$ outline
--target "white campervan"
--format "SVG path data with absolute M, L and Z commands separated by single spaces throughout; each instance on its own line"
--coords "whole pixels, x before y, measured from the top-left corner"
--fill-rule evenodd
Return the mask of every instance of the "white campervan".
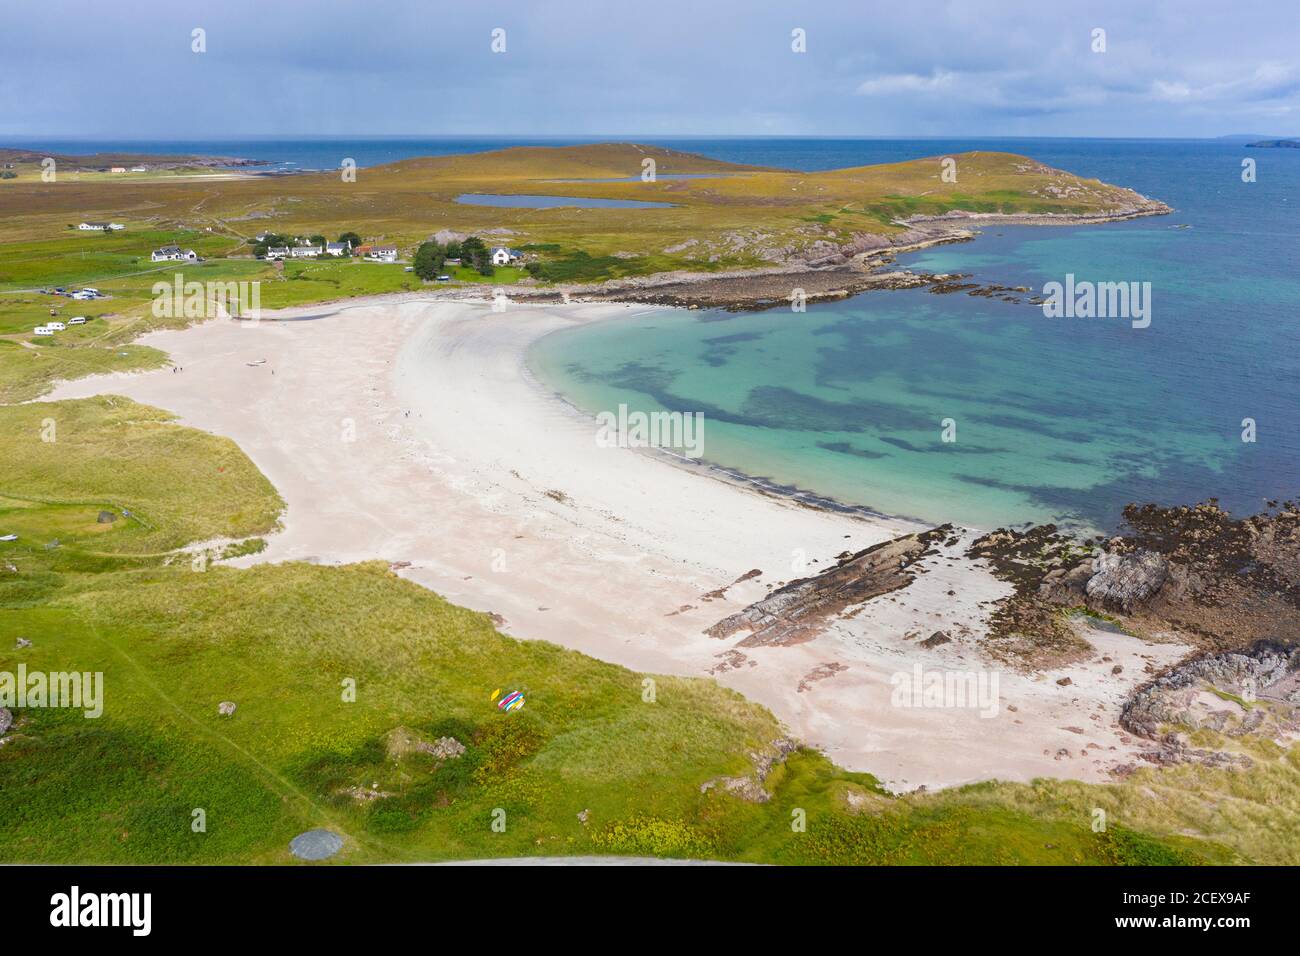
M 68 325 L 78 325 L 85 324 L 88 319 L 84 316 L 77 316 L 69 319 Z
M 54 331 L 45 326 L 38 326 L 33 329 L 33 334 L 39 336 L 52 336 Z
M 61 331 L 66 329 L 66 325 L 62 322 L 48 322 L 45 327 L 46 328 L 52 331 Z

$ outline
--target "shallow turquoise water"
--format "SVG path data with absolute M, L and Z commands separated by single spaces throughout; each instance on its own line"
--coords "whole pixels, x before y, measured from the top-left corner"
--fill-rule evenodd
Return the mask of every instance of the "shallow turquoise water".
M 755 476 L 885 512 L 985 526 L 1052 520 L 1110 530 L 1128 501 L 1187 503 L 1215 496 L 1235 511 L 1257 510 L 1267 498 L 1295 496 L 1300 489 L 1300 246 L 1293 212 L 1300 200 L 1300 157 L 1259 150 L 1260 182 L 1241 183 L 1239 146 L 1141 143 L 1143 162 L 1072 143 L 1073 163 L 1031 151 L 1045 161 L 1137 188 L 1176 206 L 1175 215 L 1089 228 L 991 228 L 976 242 L 936 248 L 901 261 L 927 271 L 972 273 L 982 281 L 1041 288 L 1071 272 L 1079 279 L 1151 282 L 1152 324 L 1141 330 L 1120 319 L 1046 319 L 1039 308 L 962 295 L 907 291 L 871 293 L 797 314 L 785 309 L 759 314 L 694 313 L 671 309 L 557 333 L 536 344 L 529 360 L 538 377 L 589 411 L 635 408 L 705 413 L 703 458 Z M 1242 442 L 1242 419 L 1257 421 L 1258 441 Z M 944 419 L 955 421 L 956 442 L 940 440 Z

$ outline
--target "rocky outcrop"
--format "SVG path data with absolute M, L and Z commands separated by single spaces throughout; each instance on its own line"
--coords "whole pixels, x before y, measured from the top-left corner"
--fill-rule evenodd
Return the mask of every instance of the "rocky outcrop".
M 466 751 L 466 747 L 454 737 L 445 736 L 438 738 L 433 744 L 422 743 L 416 747 L 422 752 L 427 753 L 440 760 L 460 758 Z
M 1101 610 L 1117 611 L 1127 614 L 1147 604 L 1164 584 L 1168 574 L 1168 561 L 1161 555 L 1150 551 L 1141 550 L 1128 554 L 1102 553 L 1092 564 L 1093 571 L 1085 586 L 1085 592 L 1091 606 Z
M 1090 646 L 1082 640 L 1061 614 L 1062 606 L 1080 606 L 1086 601 L 1086 584 L 1093 574 L 1092 560 L 1074 538 L 1060 532 L 1054 525 L 1046 524 L 1023 530 L 999 529 L 973 541 L 966 556 L 987 562 L 996 577 L 1012 585 L 1013 593 L 996 604 L 990 617 L 987 649 L 993 656 L 1014 666 L 1059 667 L 1084 657 Z
M 1294 704 L 1292 697 L 1300 697 L 1295 688 L 1296 671 L 1300 664 L 1300 654 L 1278 646 L 1263 645 L 1248 652 L 1230 652 L 1207 656 L 1181 664 L 1158 676 L 1138 690 L 1125 705 L 1120 720 L 1122 726 L 1136 735 L 1154 740 L 1159 739 L 1167 726 L 1196 729 L 1207 725 L 1207 710 L 1195 693 L 1201 689 L 1212 689 L 1235 696 L 1247 704 L 1263 699 L 1276 700 L 1287 706 Z M 1262 718 L 1251 719 L 1247 717 L 1233 722 L 1215 720 L 1211 729 L 1229 733 L 1244 724 L 1244 732 L 1259 731 Z M 1268 715 L 1262 708 L 1257 713 Z
M 715 778 L 701 785 L 700 792 L 705 793 L 715 788 L 719 788 L 747 802 L 764 803 L 771 799 L 771 795 L 764 786 L 765 781 L 775 766 L 784 761 L 787 756 L 800 748 L 799 742 L 789 738 L 782 738 L 773 742 L 769 749 L 762 753 L 753 753 L 749 755 L 754 762 L 754 772 L 748 775 Z
M 932 544 L 946 537 L 952 531 L 949 524 L 928 531 L 904 536 L 881 543 L 854 554 L 814 577 L 798 579 L 706 629 L 705 633 L 714 638 L 726 638 L 746 629 L 750 634 L 739 642 L 740 646 L 786 645 L 810 641 L 848 608 L 906 586 L 914 580 L 916 563 L 929 551 Z
M 1038 596 L 1048 601 L 1069 606 L 1083 605 L 1087 600 L 1087 586 L 1094 573 L 1094 559 L 1087 558 L 1072 566 L 1055 567 L 1047 571 L 1038 586 L 1037 592 Z
M 386 755 L 390 760 L 399 761 L 406 757 L 416 754 L 426 754 L 438 760 L 447 760 L 460 758 L 466 751 L 466 746 L 454 737 L 442 736 L 431 742 L 409 727 L 399 726 L 387 732 L 382 739 Z
M 1183 763 L 1199 763 L 1208 767 L 1223 769 L 1249 769 L 1253 764 L 1253 760 L 1246 754 L 1192 747 L 1182 735 L 1170 733 L 1161 737 L 1156 748 L 1142 752 L 1139 756 L 1148 762 L 1161 766 L 1171 766 Z
M 967 555 L 989 561 L 998 577 L 1013 584 L 1015 593 L 998 604 L 991 618 L 991 650 L 1010 649 L 1021 662 L 1041 665 L 1045 654 L 1057 654 L 1068 645 L 1072 631 L 1062 610 L 1083 607 L 1100 614 L 1119 616 L 1124 630 L 1140 635 L 1174 634 L 1211 652 L 1245 649 L 1263 641 L 1292 647 L 1300 636 L 1300 504 L 1269 502 L 1269 511 L 1238 520 L 1211 502 L 1168 508 L 1130 505 L 1123 512 L 1130 531 L 1110 539 L 1075 540 L 1047 524 L 1024 530 L 999 529 L 975 541 Z

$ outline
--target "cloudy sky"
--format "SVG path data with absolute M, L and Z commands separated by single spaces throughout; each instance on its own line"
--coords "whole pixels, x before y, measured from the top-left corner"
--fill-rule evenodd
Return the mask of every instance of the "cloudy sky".
M 495 3 L 434 0 L 197 0 L 185 3 L 144 0 L 6 0 L 0 15 L 0 137 L 233 138 L 252 135 L 467 134 L 586 136 L 651 134 L 907 136 L 911 135 L 1214 136 L 1235 133 L 1300 135 L 1300 20 L 1294 0 L 1126 0 L 1122 2 L 819 0 L 805 5 L 769 0 L 505 0 Z M 206 53 L 192 52 L 194 29 L 206 30 Z M 505 53 L 492 52 L 492 33 L 504 29 Z M 796 28 L 806 35 L 806 53 L 791 50 Z M 1105 30 L 1105 52 L 1093 52 L 1097 29 Z

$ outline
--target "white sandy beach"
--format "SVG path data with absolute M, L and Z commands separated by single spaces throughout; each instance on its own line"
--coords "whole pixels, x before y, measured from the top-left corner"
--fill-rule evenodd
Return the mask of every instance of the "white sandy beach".
M 1184 656 L 1182 644 L 1152 645 L 1120 634 L 1089 632 L 1096 654 L 1068 670 L 1022 675 L 987 662 L 978 647 L 990 603 L 1007 592 L 982 566 L 957 556 L 970 538 L 930 559 L 912 586 L 854 608 L 814 640 L 799 645 L 735 648 L 743 634 L 722 641 L 703 630 L 796 576 L 795 555 L 806 554 L 812 572 L 834 565 L 835 557 L 920 528 L 905 521 L 851 517 L 812 509 L 635 451 L 596 446 L 596 424 L 531 379 L 524 365 L 527 346 L 548 332 L 578 323 L 636 314 L 642 307 L 620 305 L 514 306 L 496 313 L 483 304 L 405 297 L 287 310 L 253 324 L 217 320 L 185 331 L 153 333 L 140 341 L 166 351 L 183 370 L 113 375 L 63 383 L 50 399 L 117 393 L 176 412 L 184 423 L 233 438 L 275 485 L 288 504 L 284 525 L 264 553 L 238 563 L 292 560 L 344 563 L 376 558 L 405 563 L 400 573 L 462 605 L 502 615 L 504 631 L 518 637 L 546 639 L 637 670 L 709 677 L 771 708 L 795 735 L 850 769 L 870 771 L 895 790 L 1042 776 L 1105 780 L 1109 768 L 1135 759 L 1116 722 L 1124 696 L 1155 667 Z M 896 707 L 890 678 L 919 664 L 928 669 L 996 670 L 999 693 L 995 716 L 981 716 L 979 708 Z M 955 642 L 932 649 L 918 647 L 918 640 L 942 628 Z M 751 568 L 762 575 L 733 586 Z

